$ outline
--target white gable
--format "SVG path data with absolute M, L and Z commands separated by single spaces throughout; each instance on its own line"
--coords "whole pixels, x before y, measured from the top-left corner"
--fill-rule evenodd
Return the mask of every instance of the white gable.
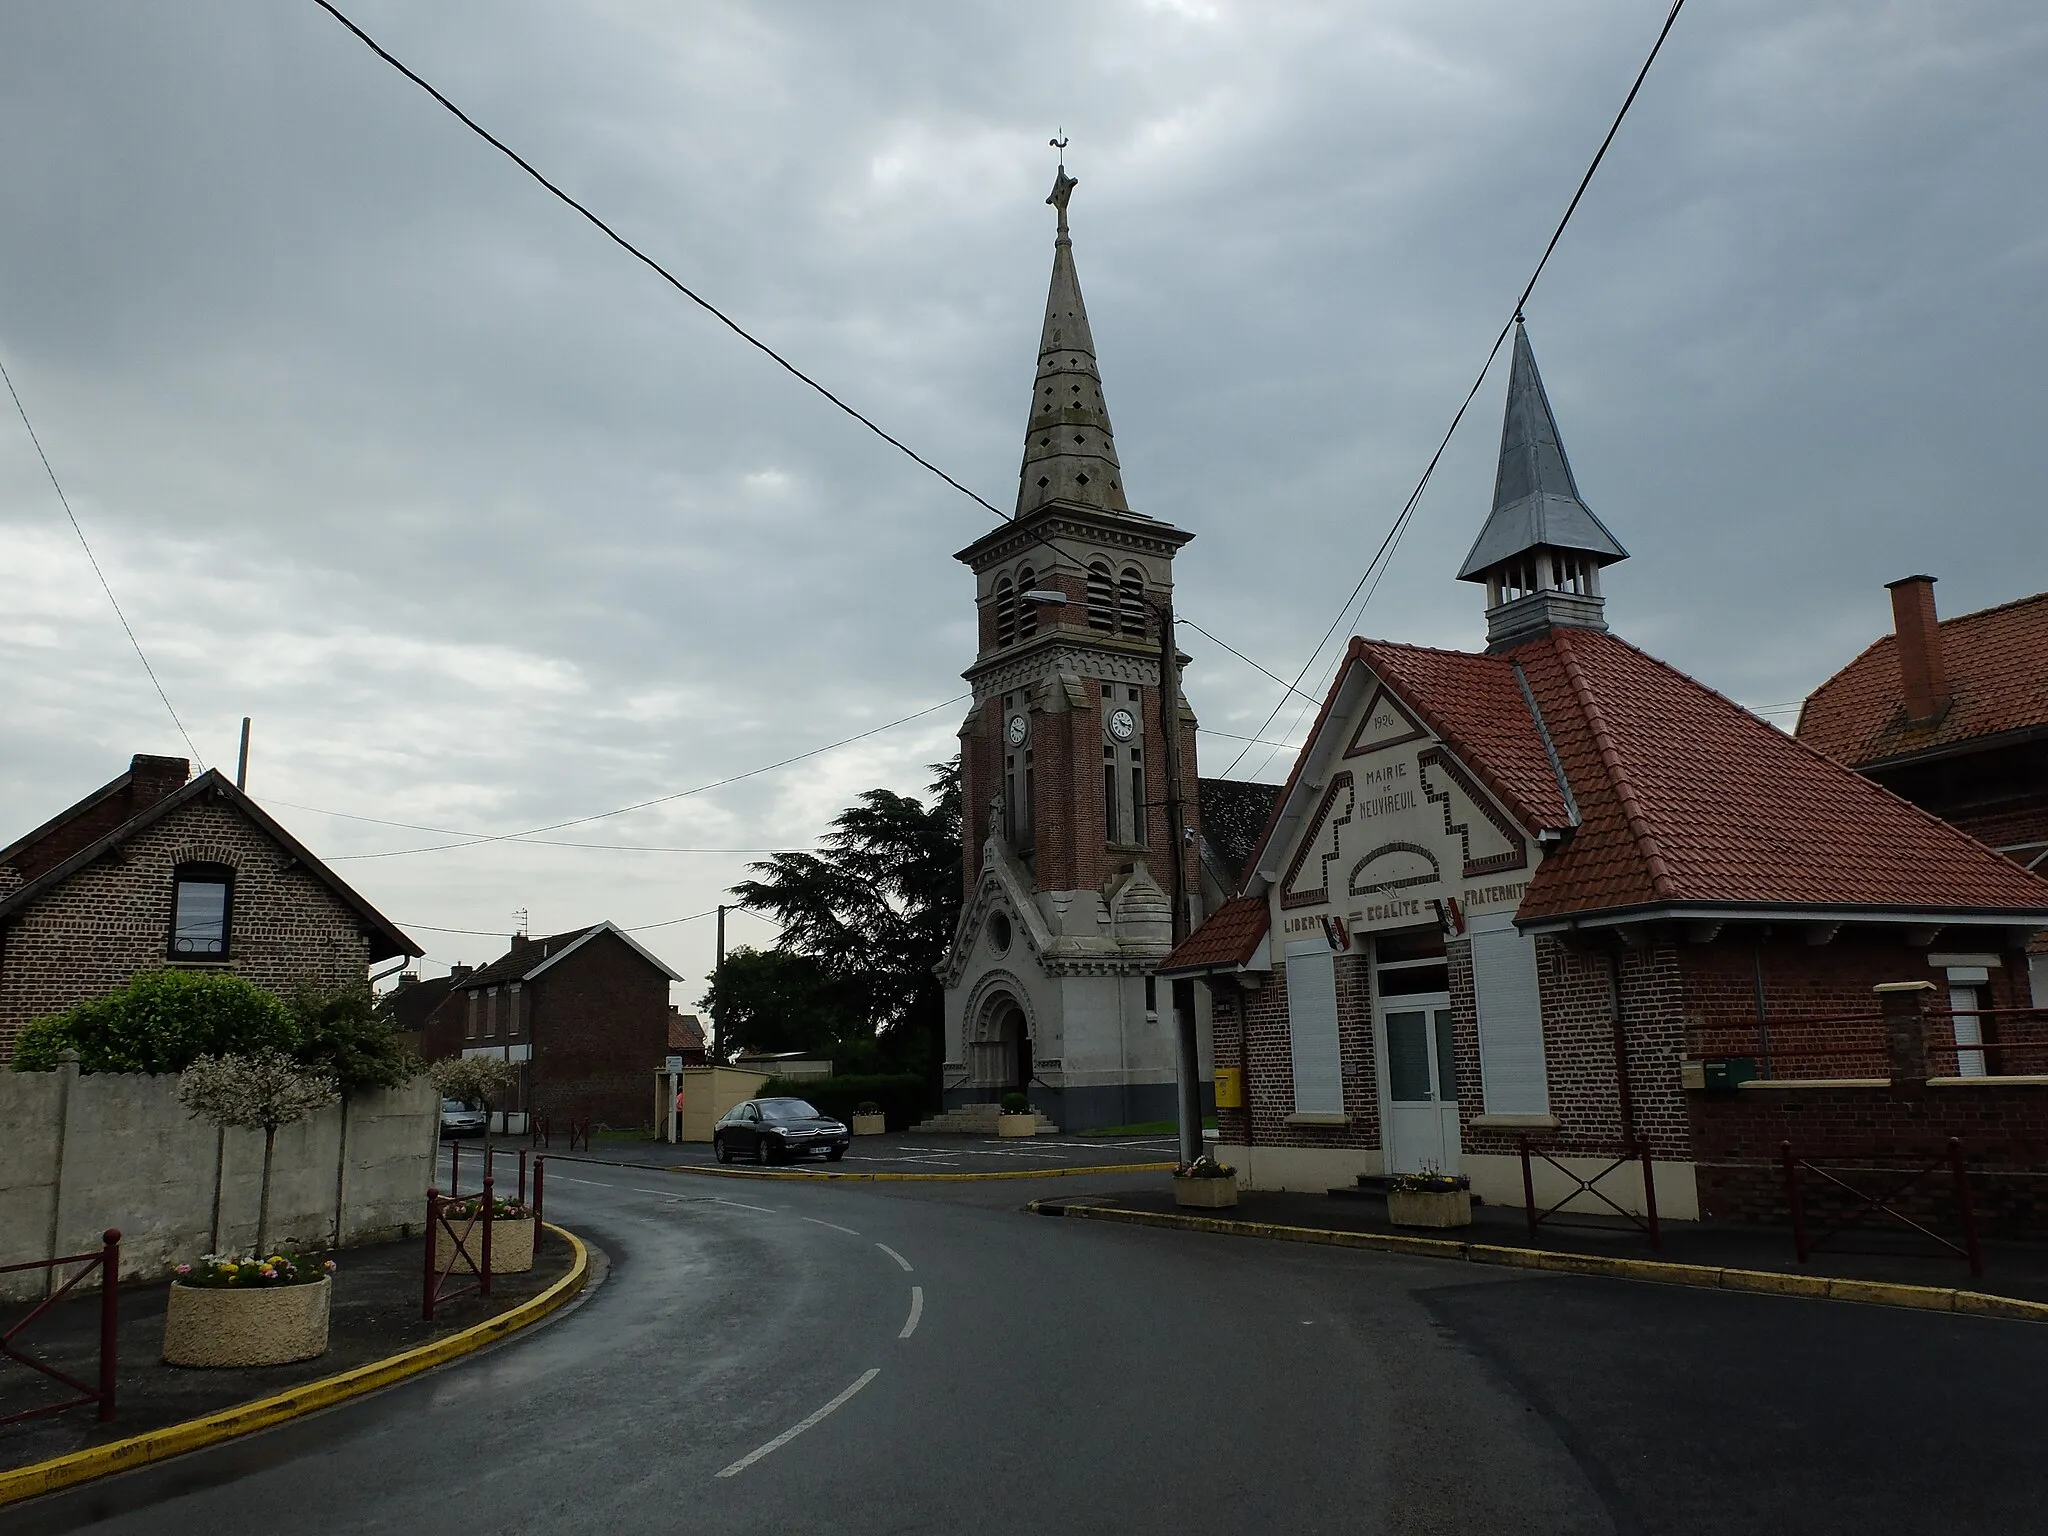
M 1277 932 L 1285 936 L 1322 930 L 1324 917 L 1337 916 L 1353 931 L 1395 928 L 1442 920 L 1458 927 L 1471 911 L 1511 911 L 1519 902 L 1539 854 L 1532 838 L 1408 706 L 1362 666 L 1354 666 L 1320 731 L 1304 748 L 1302 766 L 1258 871 L 1271 882 Z

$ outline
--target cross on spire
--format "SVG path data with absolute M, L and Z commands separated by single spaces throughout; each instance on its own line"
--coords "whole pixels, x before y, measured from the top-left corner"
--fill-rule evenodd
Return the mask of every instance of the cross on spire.
M 1062 133 L 1047 142 L 1061 154 L 1052 191 L 1045 201 L 1056 208 L 1058 216 L 1058 240 L 1064 243 L 1070 240 L 1068 224 L 1068 206 L 1073 190 L 1078 184 L 1078 180 L 1068 175 L 1064 165 L 1064 150 L 1071 141 Z

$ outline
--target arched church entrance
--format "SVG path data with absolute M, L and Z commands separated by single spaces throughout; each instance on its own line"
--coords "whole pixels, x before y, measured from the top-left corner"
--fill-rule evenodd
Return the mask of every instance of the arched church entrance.
M 1015 997 L 1000 992 L 990 999 L 984 1012 L 980 1038 L 975 1047 L 974 1078 L 984 1100 L 994 1101 L 1011 1092 L 1028 1092 L 1033 1072 L 1031 1031 L 1027 1017 Z

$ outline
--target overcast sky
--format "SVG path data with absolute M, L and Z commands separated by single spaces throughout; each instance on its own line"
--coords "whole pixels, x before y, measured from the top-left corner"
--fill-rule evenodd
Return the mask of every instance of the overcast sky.
M 0 351 L 114 589 L 204 760 L 232 769 L 240 717 L 256 719 L 250 790 L 429 950 L 428 975 L 495 952 L 523 907 L 535 930 L 662 923 L 715 905 L 750 855 L 489 844 L 374 858 L 454 840 L 338 814 L 497 834 L 588 815 L 744 772 L 954 698 L 972 654 L 972 579 L 950 556 L 989 526 L 988 514 L 839 417 L 559 206 L 311 4 L 9 0 L 0 10 Z M 1420 473 L 1663 19 L 1664 0 L 1329 3 L 527 3 L 355 1 L 364 27 L 682 277 L 992 502 L 1012 504 L 1050 254 L 1053 130 L 1070 134 L 1077 255 L 1133 506 L 1196 534 L 1177 562 L 1182 613 L 1285 676 L 1300 667 Z M 1692 0 L 1528 310 L 1530 331 L 1584 496 L 1634 555 L 1605 582 L 1617 631 L 1774 719 L 1890 623 L 1883 581 L 1925 569 L 1947 614 L 2048 588 L 2039 452 L 2048 334 L 2048 13 L 2037 4 Z M 18 420 L 0 418 L 0 843 L 122 770 L 135 751 L 187 755 L 82 554 Z M 716 851 L 803 847 L 863 787 L 915 790 L 954 747 L 960 704 L 774 774 L 550 834 L 557 839 Z M 1489 504 L 1505 355 L 1435 479 L 1361 630 L 1416 644 L 1480 644 L 1482 591 L 1452 577 Z M 1279 689 L 1191 632 L 1187 691 L 1207 728 L 1254 735 Z M 703 919 L 640 935 L 702 990 L 713 926 Z M 1287 758 L 1259 747 L 1236 771 L 1279 779 Z M 1241 744 L 1205 735 L 1202 769 L 1221 772 Z M 773 934 L 740 915 L 734 943 Z

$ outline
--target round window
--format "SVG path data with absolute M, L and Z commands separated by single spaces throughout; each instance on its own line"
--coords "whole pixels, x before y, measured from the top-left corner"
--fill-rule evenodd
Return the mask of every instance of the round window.
M 1006 913 L 999 911 L 992 914 L 987 925 L 987 934 L 990 946 L 995 953 L 999 955 L 1006 953 L 1012 942 L 1012 927 L 1010 919 Z

